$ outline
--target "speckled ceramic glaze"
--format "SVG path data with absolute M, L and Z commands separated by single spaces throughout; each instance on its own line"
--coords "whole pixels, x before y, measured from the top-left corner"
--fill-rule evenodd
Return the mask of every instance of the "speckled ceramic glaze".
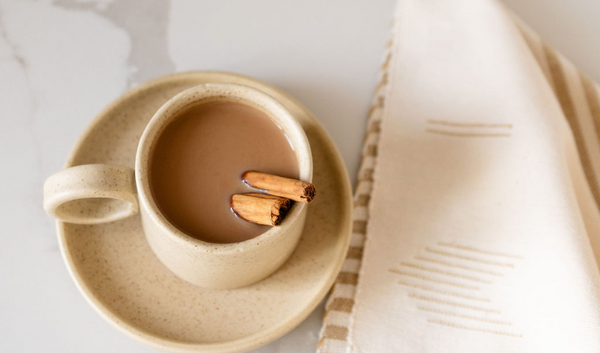
M 61 249 L 68 268 L 77 285 L 90 304 L 106 319 L 131 337 L 159 349 L 176 352 L 238 352 L 258 347 L 283 335 L 302 321 L 327 293 L 340 269 L 348 246 L 351 226 L 351 192 L 347 173 L 337 150 L 318 121 L 300 104 L 277 89 L 252 79 L 232 74 L 215 72 L 188 72 L 155 79 L 128 92 L 101 112 L 82 136 L 69 157 L 66 167 L 101 164 L 134 168 L 138 143 L 151 118 L 164 103 L 182 91 L 200 84 L 225 82 L 246 85 L 267 93 L 283 105 L 302 126 L 310 143 L 313 156 L 313 181 L 319 188 L 319 197 L 307 208 L 306 223 L 297 247 L 287 262 L 273 274 L 260 282 L 239 289 L 221 290 L 204 289 L 180 279 L 162 263 L 154 253 L 144 235 L 141 218 L 137 215 L 108 223 L 87 225 L 57 222 Z M 119 200 L 118 204 L 124 217 L 130 212 L 128 200 Z
M 96 164 L 76 166 L 63 170 L 50 177 L 44 185 L 45 209 L 60 220 L 80 224 L 93 224 L 121 219 L 135 213 L 140 205 L 143 228 L 151 248 L 162 262 L 177 275 L 188 282 L 207 288 L 218 289 L 232 289 L 252 284 L 270 275 L 288 259 L 299 240 L 306 218 L 306 204 L 296 202 L 280 226 L 271 228 L 259 236 L 241 243 L 223 244 L 208 243 L 186 235 L 170 223 L 160 211 L 152 196 L 148 175 L 151 151 L 159 135 L 170 122 L 190 107 L 216 101 L 226 101 L 239 102 L 250 105 L 266 113 L 286 134 L 293 147 L 298 161 L 301 180 L 312 181 L 313 164 L 309 142 L 300 124 L 289 111 L 272 97 L 254 88 L 232 83 L 205 83 L 185 90 L 177 94 L 160 107 L 145 128 L 138 145 L 134 172 L 128 167 Z M 135 184 L 131 181 L 135 172 Z

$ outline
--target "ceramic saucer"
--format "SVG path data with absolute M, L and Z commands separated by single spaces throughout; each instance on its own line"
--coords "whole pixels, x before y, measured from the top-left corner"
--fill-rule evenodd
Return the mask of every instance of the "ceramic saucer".
M 285 334 L 305 319 L 327 293 L 340 269 L 349 244 L 351 225 L 351 191 L 348 176 L 340 155 L 324 128 L 306 108 L 280 90 L 250 78 L 222 72 L 190 72 L 166 76 L 148 82 L 128 92 L 107 107 L 98 115 L 80 138 L 70 155 L 66 167 L 83 164 L 100 163 L 133 167 L 137 145 L 145 126 L 158 108 L 177 93 L 195 85 L 212 82 L 229 82 L 252 86 L 275 97 L 300 121 L 310 142 L 314 160 L 314 180 L 319 192 L 317 199 L 309 206 L 306 226 L 296 251 L 287 263 L 273 275 L 254 285 L 240 289 L 220 291 L 201 288 L 182 281 L 160 263 L 145 240 L 139 216 L 111 223 L 96 225 L 77 225 L 58 222 L 57 227 L 62 254 L 69 270 L 80 291 L 100 315 L 123 332 L 144 343 L 161 350 L 177 352 L 237 352 L 259 347 Z

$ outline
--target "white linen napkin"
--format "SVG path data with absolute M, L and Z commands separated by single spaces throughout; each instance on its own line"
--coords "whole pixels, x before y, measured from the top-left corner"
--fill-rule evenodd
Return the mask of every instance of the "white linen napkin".
M 495 0 L 400 0 L 380 83 L 372 109 L 355 199 L 355 217 L 352 247 L 328 302 L 318 352 L 600 352 L 600 278 L 598 264 L 600 257 L 600 103 L 598 87 L 518 21 Z

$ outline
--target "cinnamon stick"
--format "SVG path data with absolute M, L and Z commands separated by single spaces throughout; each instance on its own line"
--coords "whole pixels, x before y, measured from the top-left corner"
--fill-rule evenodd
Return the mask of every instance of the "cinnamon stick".
M 316 189 L 314 184 L 307 182 L 254 171 L 247 171 L 242 176 L 242 180 L 248 185 L 255 188 L 263 190 L 268 194 L 288 198 L 295 201 L 306 203 L 312 202 L 316 194 Z
M 233 194 L 230 200 L 230 207 L 235 214 L 246 221 L 262 225 L 277 226 L 279 225 L 289 210 L 291 203 L 288 199 L 280 197 L 256 193 L 248 193 L 244 194 Z

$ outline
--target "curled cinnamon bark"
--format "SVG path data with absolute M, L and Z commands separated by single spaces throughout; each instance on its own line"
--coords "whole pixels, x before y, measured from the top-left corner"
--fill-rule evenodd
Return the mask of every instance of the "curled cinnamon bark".
M 288 198 L 295 201 L 306 203 L 312 202 L 316 195 L 316 189 L 314 184 L 307 182 L 254 171 L 247 171 L 242 176 L 242 180 L 248 185 L 255 188 L 263 190 L 268 194 Z
M 235 194 L 231 196 L 230 202 L 230 206 L 233 212 L 239 217 L 249 222 L 263 225 L 278 226 L 286 215 L 291 205 L 291 201 L 285 198 L 257 193 L 246 193 L 244 194 Z

